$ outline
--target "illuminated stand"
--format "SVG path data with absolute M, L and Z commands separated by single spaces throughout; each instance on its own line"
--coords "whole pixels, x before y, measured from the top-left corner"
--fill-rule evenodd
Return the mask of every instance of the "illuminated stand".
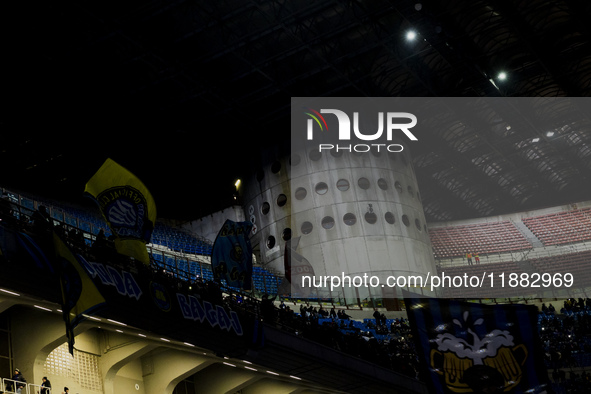
M 255 223 L 256 231 L 251 238 L 253 245 L 259 245 L 260 262 L 274 272 L 284 273 L 285 244 L 288 239 L 299 240 L 296 252 L 309 261 L 318 285 L 323 276 L 350 277 L 354 283 L 331 287 L 337 280 L 307 289 L 290 288 L 293 297 L 326 297 L 352 305 L 371 299 L 390 299 L 401 296 L 401 291 L 384 285 L 388 276 L 422 276 L 437 274 L 415 175 L 408 152 L 390 153 L 384 150 L 360 153 L 330 150 L 319 152 L 317 146 L 292 152 L 291 155 L 270 154 L 265 166 L 245 184 L 244 199 L 247 217 Z M 375 276 L 373 285 L 379 277 L 379 286 L 372 287 L 369 280 L 370 276 Z M 365 276 L 369 279 L 360 286 L 355 286 Z M 302 279 L 294 273 L 292 283 Z M 410 290 L 421 293 L 420 289 L 406 286 Z M 423 287 L 422 294 L 433 295 Z

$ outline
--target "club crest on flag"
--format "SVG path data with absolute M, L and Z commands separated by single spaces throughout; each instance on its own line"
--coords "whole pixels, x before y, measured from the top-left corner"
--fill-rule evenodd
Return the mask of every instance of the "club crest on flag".
M 132 173 L 111 159 L 107 159 L 95 174 L 86 184 L 85 192 L 94 198 L 97 203 L 102 214 L 113 233 L 116 237 L 114 243 L 118 253 L 132 257 L 146 264 L 151 263 L 146 249 L 146 243 L 150 242 L 151 236 L 156 220 L 156 205 L 150 193 L 143 183 Z
M 434 341 L 437 347 L 431 350 L 430 357 L 430 367 L 443 378 L 448 389 L 458 393 L 472 392 L 468 382 L 475 375 L 485 374 L 499 383 L 507 391 L 518 385 L 523 374 L 522 367 L 528 356 L 527 350 L 523 343 L 517 344 L 510 331 L 497 329 L 479 334 L 474 330 L 485 322 L 482 318 L 472 321 L 467 310 L 463 314 L 463 322 L 456 319 L 452 321 L 460 330 L 456 335 L 449 332 L 438 334 Z
M 147 216 L 147 203 L 145 197 L 136 189 L 130 186 L 117 186 L 103 191 L 98 194 L 97 200 L 104 215 L 112 230 L 121 238 L 135 238 L 150 239 L 149 231 L 145 229 L 145 225 L 149 220 Z
M 486 305 L 455 300 L 434 298 L 420 298 L 416 295 L 410 296 L 405 292 L 405 303 L 412 329 L 418 356 L 428 374 L 426 378 L 432 392 L 443 393 L 467 393 L 480 392 L 503 393 L 544 393 L 548 387 L 548 375 L 543 361 L 544 357 L 537 331 L 537 311 L 535 307 L 520 304 L 500 305 Z

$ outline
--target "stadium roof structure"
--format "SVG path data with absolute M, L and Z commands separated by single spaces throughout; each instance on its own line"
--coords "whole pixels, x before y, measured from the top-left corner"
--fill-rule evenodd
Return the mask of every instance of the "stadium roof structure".
M 387 97 L 574 97 L 591 95 L 591 2 L 570 0 L 537 0 L 513 2 L 498 0 L 431 0 L 319 1 L 243 0 L 157 1 L 8 3 L 3 5 L 3 107 L 0 161 L 2 185 L 66 198 L 81 195 L 84 184 L 107 156 L 115 159 L 138 175 L 155 195 L 161 215 L 192 219 L 204 209 L 215 209 L 241 169 L 258 163 L 258 150 L 289 136 L 290 96 Z M 460 120 L 446 122 L 412 155 L 428 222 L 486 216 L 590 199 L 591 115 L 571 108 L 551 108 L 542 124 L 520 124 L 520 118 L 494 123 L 496 108 L 485 105 L 485 125 L 465 125 Z M 568 111 L 568 124 L 554 124 L 552 114 L 561 115 Z

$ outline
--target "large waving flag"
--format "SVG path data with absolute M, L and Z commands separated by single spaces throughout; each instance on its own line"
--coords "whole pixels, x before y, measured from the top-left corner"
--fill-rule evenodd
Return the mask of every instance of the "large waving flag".
M 414 298 L 412 294 L 405 292 L 406 309 L 412 327 L 418 354 L 427 373 L 427 380 L 432 393 L 468 393 L 477 392 L 544 393 L 550 388 L 547 371 L 543 362 L 544 355 L 539 339 L 537 328 L 537 309 L 533 306 L 517 304 L 505 305 L 485 305 L 446 299 L 424 298 Z
M 252 223 L 248 221 L 242 222 L 235 222 L 228 219 L 224 223 L 217 236 L 213 246 L 211 261 L 215 279 L 219 280 L 224 279 L 229 286 L 241 288 L 247 290 L 251 290 L 252 274 L 252 247 L 250 242 L 249 235 L 252 229 Z
M 149 265 L 149 257 L 145 246 L 150 240 L 156 219 L 156 205 L 149 191 L 137 177 L 111 159 L 107 159 L 97 172 L 86 184 L 85 192 L 93 196 L 99 206 L 100 210 L 112 231 L 116 235 L 115 246 L 119 253 L 132 257 Z
M 74 340 L 74 328 L 84 319 L 84 315 L 89 315 L 94 313 L 99 308 L 104 305 L 105 300 L 90 277 L 87 273 L 82 264 L 61 239 L 58 235 L 54 233 L 53 238 L 57 262 L 56 267 L 60 272 L 60 280 L 62 295 L 62 307 L 63 315 L 66 325 L 66 334 L 68 341 L 70 354 L 73 354 Z

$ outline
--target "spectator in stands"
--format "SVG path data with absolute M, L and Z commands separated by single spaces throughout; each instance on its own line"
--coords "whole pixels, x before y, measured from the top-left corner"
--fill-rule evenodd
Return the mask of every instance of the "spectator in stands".
M 546 314 L 548 311 L 548 307 L 544 304 L 546 303 L 542 303 L 542 305 L 541 309 L 544 314 Z
M 33 214 L 31 218 L 33 225 L 34 231 L 38 232 L 42 232 L 49 231 L 52 226 L 52 221 L 50 216 L 45 206 L 40 205 L 36 211 Z
M 40 394 L 49 394 L 50 392 L 51 384 L 47 377 L 43 377 L 42 380 L 41 389 Z
M 378 312 L 376 308 L 374 308 L 374 312 L 373 315 L 372 315 L 376 322 L 376 325 L 380 325 L 381 316 L 379 310 Z
M 71 227 L 68 234 L 68 238 L 71 242 L 70 246 L 74 247 L 78 249 L 83 247 L 84 245 L 84 238 L 83 233 L 74 227 Z
M 22 390 L 25 386 L 26 380 L 18 368 L 16 368 L 12 380 L 16 382 L 15 385 L 15 393 L 20 394 L 22 393 Z
M 333 319 L 337 318 L 337 314 L 334 306 L 333 306 L 330 311 L 330 317 Z
M 276 296 L 271 299 L 270 299 L 268 294 L 264 294 L 262 298 L 261 305 L 261 313 L 264 321 L 269 322 L 275 321 L 276 315 L 275 307 L 273 303 L 277 296 Z
M 300 306 L 300 314 L 302 317 L 306 317 L 307 315 L 308 308 L 307 310 L 306 305 L 302 304 Z
M 100 229 L 99 233 L 97 234 L 96 239 L 92 245 L 90 251 L 97 259 L 102 260 L 108 260 L 113 261 L 113 260 L 117 254 L 114 243 L 111 241 L 107 240 L 103 229 Z
M 61 394 L 69 394 L 69 389 L 68 387 L 64 387 L 64 392 Z
M 347 320 L 351 317 L 342 310 L 339 310 L 339 312 L 337 314 L 338 319 L 345 320 Z
M 474 257 L 475 261 L 476 264 L 480 264 L 480 260 L 479 255 L 478 253 L 474 253 Z
M 9 224 L 15 224 L 17 221 L 13 214 L 15 210 L 13 205 L 10 201 L 7 196 L 3 196 L 0 200 L 0 220 L 5 222 Z
M 471 252 L 467 252 L 466 256 L 468 264 L 468 265 L 472 265 L 472 254 Z
M 309 309 L 310 315 L 313 318 L 317 318 L 317 311 L 315 307 L 313 307 Z

